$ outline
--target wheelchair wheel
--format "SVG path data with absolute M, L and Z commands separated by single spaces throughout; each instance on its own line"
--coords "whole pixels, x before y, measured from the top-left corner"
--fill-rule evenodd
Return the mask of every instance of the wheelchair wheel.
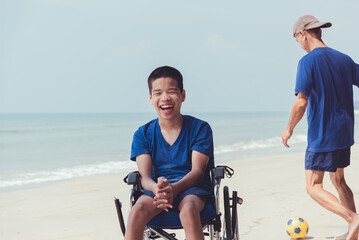
M 225 232 L 224 239 L 228 240 L 232 240 L 232 232 L 231 221 L 230 206 L 229 191 L 228 186 L 224 186 L 223 191 L 224 209 L 224 228 Z
M 237 203 L 236 201 L 238 197 L 237 196 L 237 191 L 233 191 L 232 200 L 232 216 L 231 214 L 232 220 L 232 237 L 234 240 L 238 240 L 239 238 L 238 222 L 237 207 Z

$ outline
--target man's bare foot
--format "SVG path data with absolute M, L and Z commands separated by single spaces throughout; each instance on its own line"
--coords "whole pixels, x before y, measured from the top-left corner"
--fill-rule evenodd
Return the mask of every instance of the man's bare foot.
M 348 235 L 348 232 L 344 234 L 339 236 L 334 237 L 334 240 L 346 240 Z
M 359 216 L 357 213 L 349 225 L 349 229 L 348 233 L 347 240 L 358 240 L 359 228 Z

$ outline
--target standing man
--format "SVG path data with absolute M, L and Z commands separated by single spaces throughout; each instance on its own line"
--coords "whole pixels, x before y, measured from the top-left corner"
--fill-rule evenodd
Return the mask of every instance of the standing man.
M 359 86 L 359 66 L 348 56 L 326 46 L 321 38 L 322 32 L 321 28 L 331 27 L 331 22 L 319 22 L 314 16 L 306 15 L 299 18 L 294 24 L 293 35 L 298 43 L 307 53 L 298 63 L 295 91 L 297 98 L 293 106 L 288 125 L 282 136 L 282 143 L 289 148 L 287 143 L 291 136 L 295 127 L 302 117 L 307 109 L 308 133 L 308 144 L 305 156 L 306 184 L 308 194 L 323 207 L 345 219 L 349 225 L 349 232 L 335 239 L 358 239 L 359 227 L 359 216 L 356 212 L 353 194 L 344 179 L 344 168 L 350 165 L 350 148 L 354 143 L 354 133 L 353 85 Z M 339 201 L 334 195 L 323 189 L 323 178 L 325 172 L 329 172 L 331 180 L 339 195 Z

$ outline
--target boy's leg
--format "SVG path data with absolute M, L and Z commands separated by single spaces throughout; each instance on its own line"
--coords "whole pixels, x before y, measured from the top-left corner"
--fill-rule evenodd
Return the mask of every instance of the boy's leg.
M 156 207 L 153 203 L 154 199 L 146 194 L 141 195 L 132 208 L 129 215 L 128 220 L 125 236 L 125 240 L 143 240 L 143 234 L 146 224 L 155 216 L 159 214 L 163 210 Z
M 354 212 L 340 203 L 338 199 L 334 195 L 323 189 L 323 180 L 325 172 L 319 171 L 310 170 L 306 170 L 306 175 L 307 191 L 309 195 L 323 207 L 332 212 L 340 216 L 346 220 L 349 224 L 349 230 L 347 239 L 356 239 L 359 231 L 359 216 Z
M 202 209 L 203 209 L 205 205 L 205 201 L 199 197 L 195 195 L 187 195 L 187 196 L 183 198 L 181 202 L 179 204 L 178 208 L 180 212 L 180 219 L 185 232 L 185 234 L 186 240 L 199 240 L 204 239 L 204 236 L 200 219 L 200 213 Z

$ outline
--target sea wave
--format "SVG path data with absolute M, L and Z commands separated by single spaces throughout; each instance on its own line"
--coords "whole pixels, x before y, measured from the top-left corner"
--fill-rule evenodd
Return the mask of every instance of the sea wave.
M 32 133 L 53 132 L 69 132 L 78 131 L 91 130 L 98 129 L 113 128 L 117 127 L 115 125 L 97 124 L 71 124 L 73 125 L 63 126 L 59 125 L 59 126 L 54 125 L 46 126 L 28 126 L 20 127 L 22 126 L 12 127 L 0 128 L 0 133 L 7 134 L 13 134 Z M 123 127 L 122 126 L 122 125 L 118 123 L 117 128 Z
M 25 185 L 43 183 L 56 181 L 67 180 L 81 177 L 114 173 L 129 171 L 136 168 L 135 162 L 129 161 L 124 162 L 122 161 L 112 161 L 106 163 L 87 165 L 78 166 L 71 168 L 64 168 L 51 171 L 39 171 L 23 173 L 18 173 L 13 175 L 0 177 L 0 188 L 17 187 L 23 186 Z
M 215 154 L 220 154 L 246 150 L 250 150 L 263 149 L 276 147 L 282 145 L 281 138 L 282 137 L 274 137 L 272 138 L 268 138 L 263 140 L 259 140 L 248 142 L 243 142 L 234 144 L 226 145 L 221 145 L 215 146 Z M 302 143 L 306 142 L 308 136 L 304 135 L 295 135 L 290 139 L 290 143 Z
M 58 181 L 66 180 L 88 176 L 107 174 L 114 174 L 122 172 L 131 171 L 136 169 L 136 165 L 134 162 L 126 160 L 127 161 L 110 161 L 103 163 L 96 164 L 82 165 L 66 168 L 61 168 L 52 170 L 42 171 L 23 172 L 19 173 L 0 175 L 0 189 L 4 189 L 14 187 L 21 187 L 27 185 L 44 183 Z M 215 145 L 215 154 L 221 154 L 234 152 L 255 150 L 278 147 L 282 145 L 280 137 L 274 137 L 260 140 L 224 145 Z M 299 135 L 301 134 L 293 136 L 290 140 L 290 144 L 299 143 L 306 143 L 306 135 Z

